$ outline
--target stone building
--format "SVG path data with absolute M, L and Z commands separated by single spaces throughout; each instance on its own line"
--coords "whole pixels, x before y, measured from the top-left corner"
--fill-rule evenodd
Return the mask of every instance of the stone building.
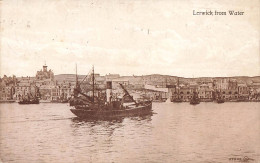
M 49 70 L 48 72 L 47 67 L 48 66 L 44 65 L 42 70 L 38 71 L 37 70 L 36 77 L 37 80 L 50 79 L 53 81 L 54 79 L 54 72 L 53 74 L 52 70 Z
M 249 90 L 246 84 L 242 83 L 243 84 L 238 84 L 238 92 L 239 98 L 247 98 L 248 99 L 249 94 Z
M 212 100 L 213 91 L 208 84 L 201 84 L 199 87 L 198 91 L 198 95 L 201 101 L 208 101 Z

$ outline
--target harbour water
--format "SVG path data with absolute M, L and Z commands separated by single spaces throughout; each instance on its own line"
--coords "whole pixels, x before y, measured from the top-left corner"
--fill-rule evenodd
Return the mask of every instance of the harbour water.
M 153 115 L 144 117 L 134 117 L 108 121 L 83 121 L 78 119 L 70 112 L 68 104 L 64 104 L 42 103 L 38 105 L 20 105 L 16 103 L 8 104 L 0 104 L 0 157 L 2 162 L 37 163 L 54 162 L 52 163 L 73 162 L 183 162 L 240 162 L 236 160 L 247 158 L 241 161 L 252 162 L 260 162 L 260 103 L 249 102 L 245 103 L 225 103 L 221 104 L 211 103 L 201 103 L 195 106 L 185 103 L 153 103 Z

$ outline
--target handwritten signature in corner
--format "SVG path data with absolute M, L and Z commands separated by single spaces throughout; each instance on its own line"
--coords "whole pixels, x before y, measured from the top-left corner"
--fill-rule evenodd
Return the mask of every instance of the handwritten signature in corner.
M 229 158 L 230 161 L 238 161 L 243 162 L 254 161 L 254 159 L 250 158 L 246 156 L 242 158 L 241 157 L 237 157 Z

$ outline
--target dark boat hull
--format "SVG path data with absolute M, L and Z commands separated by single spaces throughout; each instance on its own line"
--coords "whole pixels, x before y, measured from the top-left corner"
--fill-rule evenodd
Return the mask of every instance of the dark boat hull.
M 72 113 L 76 115 L 78 117 L 84 119 L 89 119 L 96 118 L 94 119 L 111 118 L 115 118 L 133 116 L 140 116 L 147 115 L 151 114 L 152 108 L 152 103 L 151 103 L 132 108 L 123 109 L 119 109 L 115 110 L 111 109 L 106 110 L 104 109 L 70 109 Z
M 218 100 L 215 102 L 220 103 L 224 103 L 226 101 L 222 100 Z
M 191 100 L 190 103 L 192 105 L 196 105 L 200 103 L 200 101 L 198 100 Z
M 39 102 L 17 102 L 20 104 L 39 104 Z
M 32 101 L 20 101 L 17 103 L 22 104 L 39 104 L 39 100 L 36 100 Z
M 196 105 L 200 103 L 201 102 L 190 102 L 191 105 Z

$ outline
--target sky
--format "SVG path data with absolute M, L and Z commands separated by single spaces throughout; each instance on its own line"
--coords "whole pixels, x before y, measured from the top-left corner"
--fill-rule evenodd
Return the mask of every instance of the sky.
M 187 77 L 246 76 L 260 76 L 259 34 L 260 20 L 259 10 L 260 6 L 260 0 L 193 0 L 113 0 L 107 1 L 97 0 L 0 0 L 0 7 L 0 46 L 0 75 L 35 76 L 36 72 L 46 63 L 49 69 L 53 70 L 54 74 L 75 74 L 75 65 L 77 64 L 79 74 L 87 74 L 94 64 L 95 71 L 103 75 L 107 74 L 134 75 L 160 74 Z M 193 15 L 193 10 L 201 12 L 206 10 L 226 12 L 230 10 L 242 11 L 245 15 L 236 16 L 224 15 L 220 16 L 214 15 Z

